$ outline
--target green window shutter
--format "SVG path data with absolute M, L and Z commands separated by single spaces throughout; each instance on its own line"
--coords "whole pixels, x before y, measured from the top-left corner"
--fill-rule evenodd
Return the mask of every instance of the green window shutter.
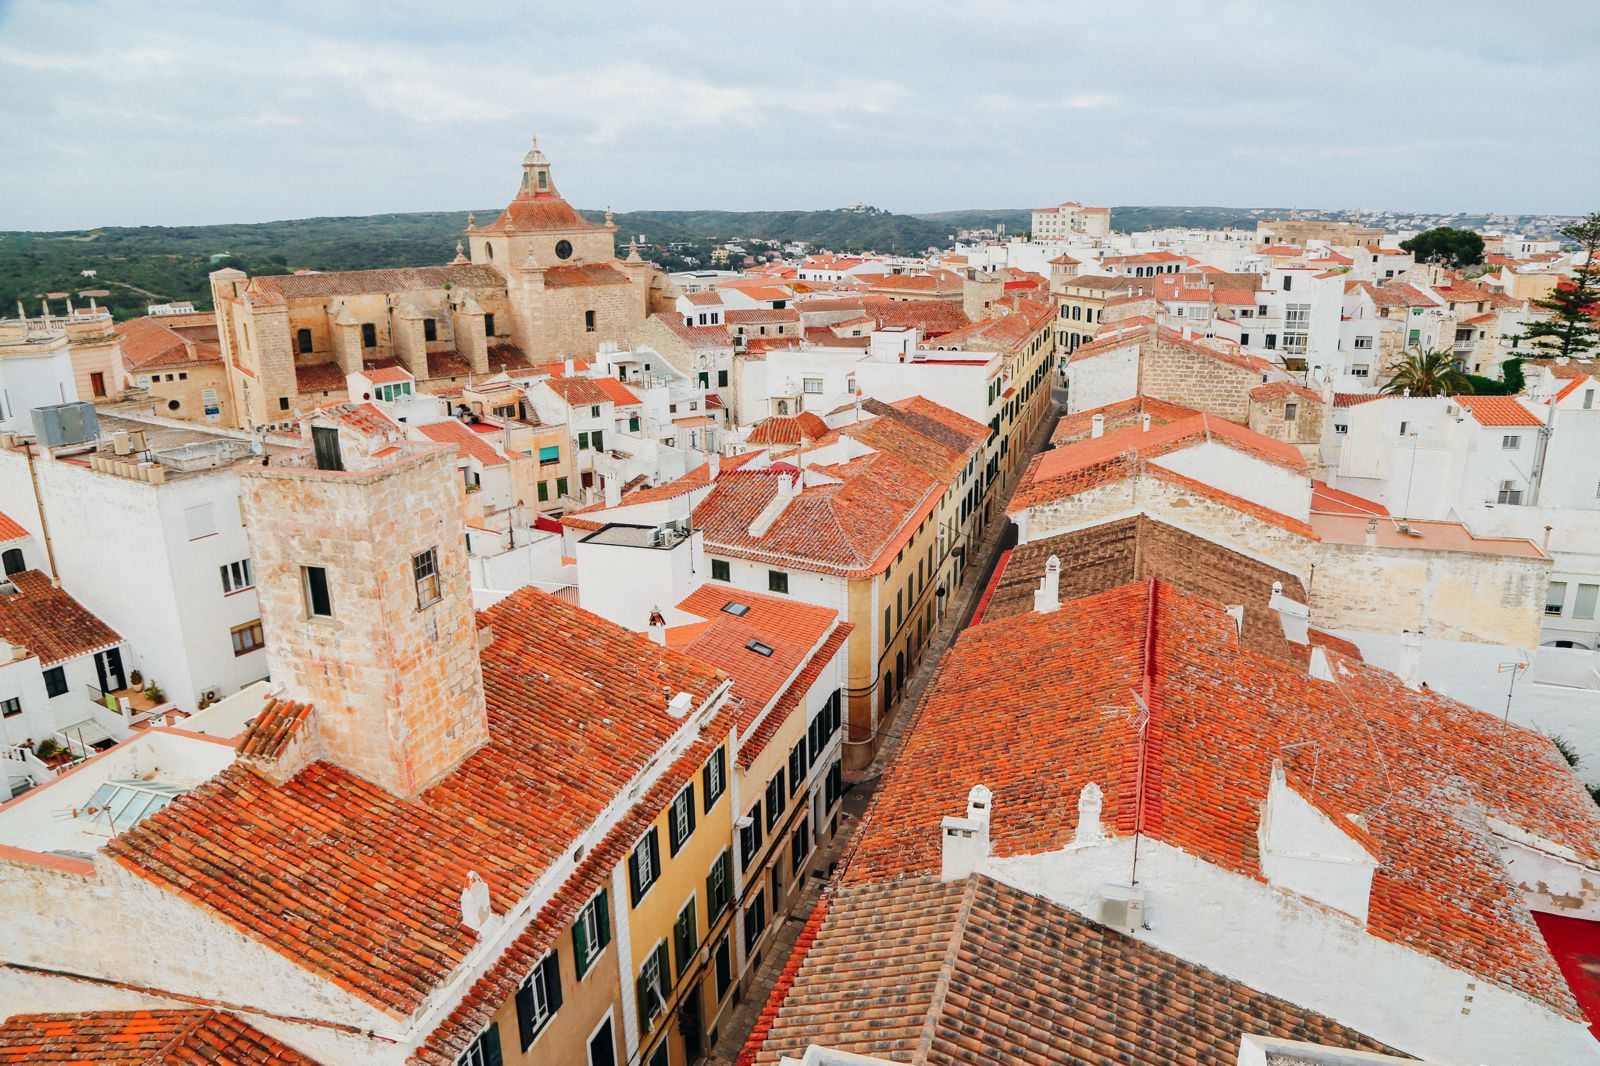
M 556 490 L 558 496 L 566 496 L 568 492 L 568 479 L 564 477 L 556 479 Z
M 637 849 L 629 853 L 628 866 L 631 902 L 636 908 L 643 895 L 640 879 L 640 874 Z
M 604 889 L 596 896 L 594 915 L 598 931 L 597 944 L 601 950 L 610 943 L 611 935 L 608 893 Z
M 601 430 L 592 431 L 591 438 L 592 446 L 594 450 L 603 450 L 603 434 Z
M 541 446 L 539 453 L 540 462 L 555 462 L 559 461 L 559 446 Z
M 549 1015 L 553 1016 L 560 1008 L 563 1003 L 558 954 L 553 949 L 541 967 L 541 974 L 544 984 Z
M 656 949 L 656 956 L 658 971 L 661 976 L 661 984 L 664 993 L 671 985 L 671 966 L 668 946 L 664 940 Z
M 547 502 L 549 498 L 549 487 L 548 482 L 542 480 L 537 483 L 537 497 L 540 502 Z
M 515 1000 L 521 1046 L 521 1050 L 526 1051 L 531 1044 L 535 1035 L 534 1022 L 533 994 L 529 982 L 525 982 L 517 987 Z M 537 979 L 537 972 L 534 979 Z
M 594 919 L 592 914 L 582 910 L 573 925 L 573 938 L 576 974 L 580 979 L 587 973 L 590 961 L 587 952 L 587 928 Z
M 482 1039 L 486 1066 L 502 1066 L 503 1060 L 498 1027 L 497 1023 L 491 1022 Z

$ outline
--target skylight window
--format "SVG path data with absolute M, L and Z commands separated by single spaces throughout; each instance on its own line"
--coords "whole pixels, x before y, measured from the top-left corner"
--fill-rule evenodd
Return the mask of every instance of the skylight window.
M 739 602 L 730 600 L 720 609 L 725 613 L 738 617 L 742 617 L 749 612 L 749 606 Z
M 746 645 L 747 649 L 765 657 L 769 657 L 774 653 L 772 648 L 752 638 Z
M 95 790 L 85 811 L 88 816 L 104 824 L 113 835 L 130 828 L 149 815 L 160 810 L 187 791 L 178 787 L 133 780 L 114 780 L 102 784 Z

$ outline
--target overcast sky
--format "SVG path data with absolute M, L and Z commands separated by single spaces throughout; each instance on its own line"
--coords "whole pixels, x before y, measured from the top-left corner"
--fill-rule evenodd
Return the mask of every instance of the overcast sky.
M 1070 198 L 1093 204 L 1168 204 L 1579 213 L 1600 209 L 1600 141 L 1592 102 L 1600 52 L 1600 3 L 1572 0 L 1531 3 L 1296 2 L 828 2 L 475 4 L 471 2 L 107 3 L 0 1 L 0 229 L 58 229 L 121 224 L 192 224 L 501 205 L 513 192 L 529 131 L 537 130 L 563 193 L 578 206 L 624 209 L 820 209 L 864 201 L 898 212 L 1044 205 Z

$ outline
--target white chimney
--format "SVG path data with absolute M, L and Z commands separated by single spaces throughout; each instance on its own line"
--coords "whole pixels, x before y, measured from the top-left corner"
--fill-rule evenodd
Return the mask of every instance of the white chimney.
M 619 478 L 613 475 L 603 477 L 604 504 L 607 508 L 619 507 L 621 494 L 621 486 Z
M 665 646 L 667 626 L 663 617 L 657 612 L 652 612 L 648 625 L 648 635 L 651 640 L 660 645 Z
M 790 500 L 794 492 L 794 479 L 792 475 L 785 473 L 779 475 L 777 481 L 778 488 L 777 493 L 777 498 L 784 501 Z
M 467 880 L 460 897 L 462 924 L 476 933 L 482 931 L 488 923 L 492 915 L 489 890 L 485 881 L 474 871 L 468 871 Z
M 689 693 L 681 691 L 670 699 L 667 705 L 667 712 L 673 717 L 679 719 L 685 718 L 693 708 L 693 699 Z
M 1058 556 L 1052 554 L 1046 564 L 1041 584 L 1034 594 L 1034 612 L 1047 613 L 1058 610 L 1060 605 L 1059 578 L 1061 564 Z
M 1102 842 L 1105 838 L 1101 817 L 1103 804 L 1103 792 L 1096 783 L 1091 781 L 1084 786 L 1080 793 L 1078 804 L 1078 820 L 1072 843 L 1075 846 L 1087 846 Z
M 1142 415 L 1142 432 L 1149 432 L 1151 425 L 1152 419 L 1150 414 L 1146 413 Z
M 1364 539 L 1365 546 L 1369 548 L 1376 547 L 1377 541 L 1377 519 L 1374 517 L 1369 519 L 1365 530 Z
M 571 357 L 564 358 L 564 376 L 570 376 L 574 375 L 576 371 L 575 360 Z
M 1091 437 L 1096 438 L 1103 436 L 1105 425 L 1104 415 L 1096 413 L 1091 417 Z
M 971 875 L 990 855 L 990 839 L 989 835 L 992 794 L 988 788 L 980 784 L 970 789 L 965 817 L 946 816 L 942 821 L 942 848 L 941 881 L 962 880 Z
M 1419 689 L 1420 670 L 1423 642 L 1421 630 L 1402 630 L 1398 675 L 1406 686 L 1413 689 Z
M 720 473 L 720 451 L 713 450 L 708 456 L 708 480 L 715 481 L 718 477 Z

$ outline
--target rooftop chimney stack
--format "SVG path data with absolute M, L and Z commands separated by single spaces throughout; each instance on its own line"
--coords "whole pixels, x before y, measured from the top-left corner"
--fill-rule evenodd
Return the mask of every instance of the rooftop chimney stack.
M 1420 688 L 1420 669 L 1423 646 L 1423 636 L 1421 630 L 1402 630 L 1398 675 L 1405 685 L 1414 690 Z
M 1142 416 L 1142 432 L 1149 432 L 1152 423 L 1152 419 L 1150 413 L 1144 413 Z
M 1105 428 L 1105 419 L 1103 414 L 1095 413 L 1091 419 L 1091 438 L 1098 438 L 1104 435 Z
M 575 360 L 571 357 L 566 357 L 563 364 L 565 376 L 573 376 L 576 372 L 576 367 Z
M 608 509 L 620 506 L 621 492 L 620 478 L 616 475 L 608 475 L 603 477 L 604 504 Z
M 1034 593 L 1034 610 L 1038 613 L 1048 613 L 1058 610 L 1060 605 L 1059 579 L 1061 564 L 1058 556 L 1052 554 L 1047 562 L 1040 587 Z
M 707 462 L 708 468 L 708 480 L 715 481 L 718 477 L 720 473 L 721 457 L 719 450 L 714 450 L 709 453 Z
M 965 817 L 946 816 L 942 821 L 942 846 L 941 881 L 963 880 L 976 871 L 990 855 L 990 823 L 992 795 L 988 788 L 980 784 L 970 789 Z

